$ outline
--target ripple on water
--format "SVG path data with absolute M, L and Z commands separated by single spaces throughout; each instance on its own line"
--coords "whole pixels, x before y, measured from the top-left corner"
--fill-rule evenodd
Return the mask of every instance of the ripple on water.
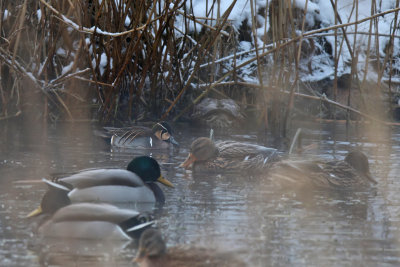
M 374 190 L 351 192 L 336 192 L 312 190 L 293 190 L 283 191 L 257 177 L 201 175 L 195 178 L 191 172 L 177 167 L 187 156 L 189 146 L 194 137 L 185 137 L 186 129 L 179 129 L 181 148 L 173 153 L 151 153 L 162 165 L 162 171 L 176 186 L 172 189 L 163 187 L 167 200 L 166 204 L 157 214 L 158 226 L 167 238 L 168 245 L 190 244 L 232 251 L 255 266 L 345 266 L 356 265 L 387 266 L 400 264 L 400 211 L 399 178 L 400 146 L 396 145 L 400 140 L 400 131 L 392 135 L 393 146 L 388 147 L 386 155 L 384 145 L 367 142 L 346 141 L 343 126 L 333 131 L 327 126 L 320 129 L 312 131 L 305 141 L 319 144 L 318 156 L 327 159 L 342 158 L 349 149 L 361 145 L 370 157 L 371 170 L 379 182 Z M 32 180 L 50 176 L 54 173 L 66 173 L 89 167 L 111 166 L 124 167 L 133 156 L 141 153 L 129 151 L 113 151 L 105 143 L 96 144 L 90 132 L 76 139 L 74 131 L 70 130 L 48 132 L 49 141 L 32 143 L 15 141 L 15 145 L 7 146 L 0 163 L 0 266 L 78 265 L 83 266 L 130 266 L 136 251 L 136 244 L 107 244 L 84 241 L 40 241 L 31 231 L 30 222 L 23 217 L 37 206 L 46 187 L 37 183 L 13 183 L 17 180 Z M 231 137 L 255 143 L 258 137 L 252 134 L 240 135 Z M 17 134 L 13 138 L 21 138 Z

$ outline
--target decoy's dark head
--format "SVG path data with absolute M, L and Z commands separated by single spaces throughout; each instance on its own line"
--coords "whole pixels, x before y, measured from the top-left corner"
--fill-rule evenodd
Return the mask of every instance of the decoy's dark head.
M 174 138 L 172 134 L 172 128 L 167 122 L 163 121 L 155 124 L 152 129 L 153 134 L 160 140 L 171 143 L 172 144 L 178 146 L 179 144 Z
M 146 156 L 135 157 L 128 165 L 126 169 L 134 173 L 140 177 L 144 182 L 149 183 L 155 182 L 157 181 L 167 186 L 172 187 L 173 187 L 172 183 L 170 182 L 161 175 L 161 171 L 158 162 L 154 159 L 150 157 Z
M 362 152 L 360 151 L 351 151 L 353 152 L 349 152 L 345 158 L 345 161 L 361 174 L 363 175 L 369 180 L 375 184 L 377 183 L 376 181 L 372 176 L 369 169 L 369 164 L 367 156 Z
M 54 188 L 50 188 L 44 195 L 38 208 L 27 215 L 27 217 L 31 217 L 36 216 L 42 214 L 50 215 L 55 213 L 57 210 L 70 204 L 71 204 L 71 202 L 68 196 L 68 191 L 60 189 Z
M 142 234 L 140 239 L 139 242 L 139 247 L 137 255 L 135 259 L 136 262 L 140 262 L 142 260 L 147 257 L 156 257 L 164 255 L 166 252 L 166 245 L 163 239 L 161 234 L 158 230 L 154 229 L 146 229 Z

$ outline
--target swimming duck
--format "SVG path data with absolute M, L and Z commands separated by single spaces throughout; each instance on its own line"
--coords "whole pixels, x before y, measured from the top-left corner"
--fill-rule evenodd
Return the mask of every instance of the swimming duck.
M 186 169 L 189 169 L 191 165 L 194 171 L 219 172 L 257 172 L 266 169 L 270 164 L 272 162 L 277 159 L 277 150 L 275 149 L 253 144 L 233 141 L 225 141 L 214 143 L 210 138 L 200 137 L 192 142 L 190 152 L 187 158 L 180 166 Z
M 373 184 L 378 184 L 372 176 L 369 169 L 368 157 L 362 151 L 351 151 L 346 156 L 344 160 L 324 161 L 300 160 L 284 160 L 275 164 L 271 169 L 270 176 L 275 182 L 305 183 L 311 183 L 317 186 L 324 187 L 334 187 L 349 188 L 357 186 L 363 186 Z
M 167 149 L 179 145 L 175 139 L 172 134 L 172 128 L 167 122 L 163 121 L 157 123 L 151 128 L 140 126 L 136 126 L 121 128 L 117 128 L 107 127 L 103 128 L 111 135 L 111 145 L 117 147 L 121 147 L 143 149 Z
M 218 131 L 223 131 L 227 129 L 243 127 L 245 119 L 240 107 L 234 100 L 230 99 L 226 99 L 204 98 L 201 102 L 194 106 L 193 115 L 192 113 L 191 119 L 195 122 L 197 122 L 202 125 L 206 125 L 209 127 Z
M 41 217 L 41 222 L 36 230 L 40 236 L 49 237 L 75 238 L 94 239 L 130 240 L 139 237 L 142 231 L 155 223 L 149 220 L 149 217 L 145 216 L 134 210 L 122 209 L 109 204 L 91 203 L 82 203 L 72 204 L 68 196 L 68 191 L 58 188 L 50 188 L 43 197 L 39 207 L 28 215 L 28 218 L 39 216 Z
M 82 171 L 70 176 L 58 179 L 54 182 L 45 180 L 50 186 L 57 187 L 61 185 L 70 189 L 68 196 L 73 203 L 80 202 L 96 202 L 117 203 L 136 202 L 134 203 L 154 202 L 165 203 L 165 198 L 163 192 L 155 182 L 159 182 L 169 187 L 173 187 L 172 183 L 170 182 L 161 175 L 160 167 L 156 160 L 147 156 L 141 156 L 133 159 L 128 165 L 126 170 L 122 169 L 95 169 Z
M 212 267 L 216 266 L 221 267 L 242 267 L 247 265 L 240 260 L 236 259 L 232 254 L 226 253 L 217 253 L 216 250 L 203 248 L 177 247 L 167 249 L 164 241 L 159 231 L 155 229 L 146 229 L 140 237 L 138 253 L 134 261 L 138 263 L 140 267 L 181 267 L 185 266 L 196 267 Z

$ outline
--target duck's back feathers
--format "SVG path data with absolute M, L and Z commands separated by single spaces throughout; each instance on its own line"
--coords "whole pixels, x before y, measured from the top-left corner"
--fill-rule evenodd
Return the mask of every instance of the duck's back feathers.
M 133 237 L 136 237 L 142 231 L 153 224 L 147 217 L 134 210 L 128 209 L 123 209 L 107 204 L 83 203 L 78 203 L 65 206 L 60 208 L 47 220 L 38 228 L 38 233 L 43 236 L 48 237 L 91 239 L 129 240 Z M 129 231 L 129 228 L 136 229 Z M 52 215 L 47 213 L 47 216 Z
M 142 126 L 134 126 L 130 127 L 117 128 L 111 127 L 104 127 L 104 128 L 110 137 L 114 135 L 126 139 L 126 141 L 132 140 L 135 138 L 143 136 L 148 136 L 152 135 L 152 129 Z
M 293 160 L 289 159 L 287 160 L 283 160 L 275 164 L 271 169 L 269 175 L 273 181 L 285 185 L 287 181 L 291 184 L 301 185 L 305 186 L 308 185 L 312 185 L 320 187 L 339 187 L 343 189 L 358 187 L 368 186 L 372 183 L 374 184 L 377 182 L 370 176 L 368 165 L 365 170 L 363 169 L 358 170 L 350 163 L 345 160 L 324 161 L 318 160 Z
M 116 224 L 104 221 L 69 221 L 53 222 L 50 220 L 45 223 L 38 228 L 38 233 L 43 236 L 55 238 L 87 239 L 106 240 L 131 240 L 131 237 L 127 234 Z
M 119 185 L 101 185 L 99 186 L 94 186 L 82 188 L 76 188 L 71 191 L 68 195 L 73 203 L 84 202 L 103 202 L 108 203 L 139 202 L 145 203 L 148 202 L 156 202 L 155 194 L 153 192 L 150 188 L 144 185 L 139 187 L 134 187 Z
M 254 144 L 231 141 L 216 142 L 215 145 L 219 152 L 217 157 L 211 160 L 200 162 L 195 162 L 193 169 L 196 171 L 207 171 L 216 172 L 220 171 L 227 172 L 246 172 L 253 173 L 262 171 L 268 167 L 272 162 L 276 160 L 278 154 L 276 149 L 262 146 Z
M 277 150 L 273 148 L 270 148 L 254 144 L 240 142 L 232 141 L 222 141 L 215 144 L 219 151 L 219 156 L 226 158 L 242 158 L 251 157 L 259 155 L 266 157 L 274 156 L 276 154 Z
M 268 165 L 268 159 L 259 154 L 260 155 L 252 156 L 253 157 L 248 156 L 239 159 L 240 158 L 228 158 L 218 157 L 211 161 L 199 162 L 195 162 L 193 165 L 193 170 L 196 172 L 213 172 L 236 173 L 244 173 L 246 172 L 251 173 L 260 172 L 265 169 Z
M 69 184 L 76 188 L 84 188 L 96 186 L 109 185 L 117 185 L 133 187 L 139 187 L 144 186 L 143 181 L 134 173 L 130 171 L 121 169 L 96 169 L 92 170 L 83 171 L 67 177 L 59 179 L 60 182 Z
M 60 209 L 54 214 L 52 218 L 53 222 L 70 221 L 105 221 L 117 224 L 119 224 L 133 217 L 136 217 L 140 215 L 140 213 L 134 210 L 125 209 L 121 209 L 112 205 L 105 204 L 85 203 L 79 203 L 75 204 L 69 205 Z

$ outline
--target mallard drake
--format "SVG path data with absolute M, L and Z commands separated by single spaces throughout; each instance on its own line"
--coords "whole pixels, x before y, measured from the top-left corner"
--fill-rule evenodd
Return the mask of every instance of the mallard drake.
M 141 149 L 167 149 L 179 145 L 172 135 L 172 128 L 167 122 L 163 121 L 158 123 L 157 123 L 151 128 L 140 126 L 134 126 L 130 127 L 120 128 L 105 127 L 104 129 L 108 132 L 108 136 L 111 137 L 110 145 L 117 147 L 121 147 Z
M 68 192 L 60 188 L 50 188 L 43 197 L 39 208 L 30 213 L 27 217 L 41 216 L 41 222 L 37 230 L 40 236 L 51 237 L 97 239 L 128 240 L 132 238 L 137 238 L 144 229 L 151 226 L 154 222 L 150 220 L 148 216 L 145 216 L 134 210 L 122 209 L 109 204 L 91 203 L 82 203 L 72 204 L 68 196 Z
M 275 149 L 253 144 L 233 141 L 225 141 L 214 143 L 210 138 L 200 137 L 192 142 L 190 152 L 187 158 L 180 166 L 186 169 L 192 167 L 194 171 L 223 172 L 255 172 L 264 170 L 267 167 L 277 158 L 277 150 Z
M 61 185 L 70 189 L 68 196 L 73 203 L 82 202 L 93 202 L 122 203 L 127 202 L 134 203 L 154 202 L 165 203 L 165 198 L 163 192 L 155 182 L 159 182 L 169 187 L 173 187 L 172 183 L 170 182 L 161 175 L 160 167 L 156 160 L 147 156 L 141 156 L 133 159 L 128 165 L 126 170 L 122 169 L 95 169 L 82 171 L 70 176 L 58 179 L 54 182 L 46 181 L 50 186 L 57 187 Z
M 348 188 L 356 186 L 360 186 L 374 184 L 378 184 L 372 176 L 369 169 L 368 157 L 360 151 L 352 151 L 347 154 L 344 160 L 325 161 L 305 160 L 284 160 L 275 164 L 271 169 L 270 176 L 275 182 L 282 183 L 290 182 L 291 183 L 311 183 L 318 186 L 327 187 L 335 187 Z
M 216 266 L 221 267 L 242 267 L 247 265 L 243 261 L 236 259 L 231 253 L 219 253 L 212 249 L 183 247 L 176 247 L 167 249 L 164 241 L 159 231 L 155 229 L 146 229 L 140 237 L 138 253 L 134 261 L 138 263 L 140 267 L 181 267 L 185 266 L 196 267 L 212 267 Z

